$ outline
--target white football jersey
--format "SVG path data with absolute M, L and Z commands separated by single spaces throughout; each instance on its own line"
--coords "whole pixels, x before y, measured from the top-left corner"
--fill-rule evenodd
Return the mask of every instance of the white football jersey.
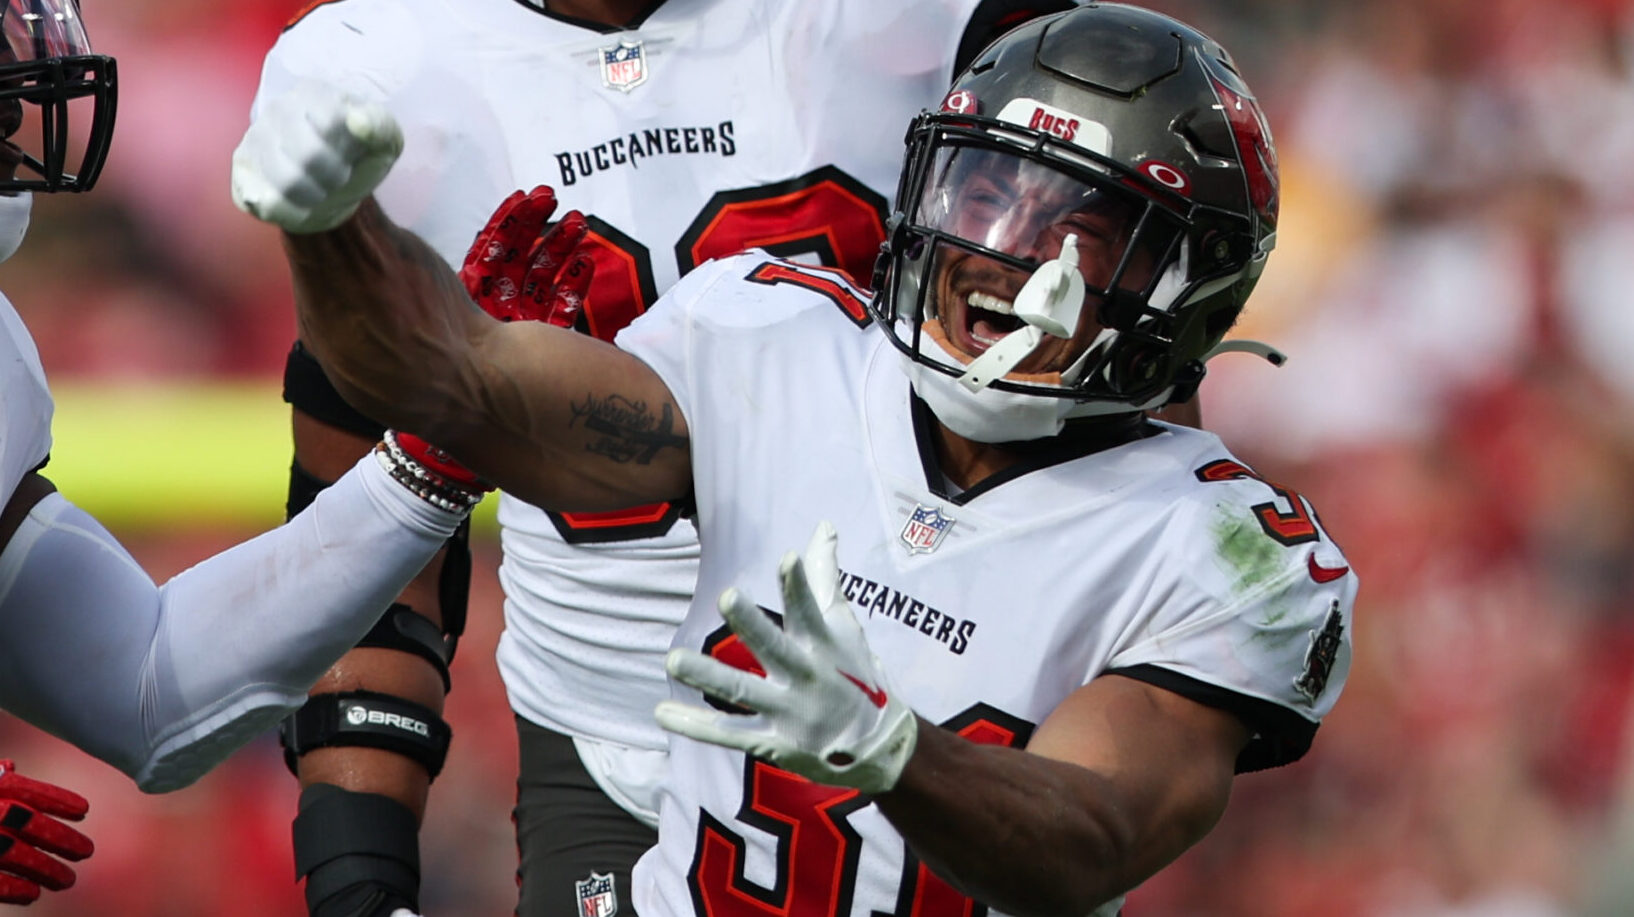
M 3 428 L 0 433 L 0 508 L 9 503 L 24 475 L 45 461 L 51 449 L 52 439 L 50 430 L 54 406 L 34 340 L 10 301 L 0 295 L 0 362 L 0 400 L 3 404 Z
M 884 233 L 910 120 L 946 90 L 958 41 L 976 0 L 781 0 L 667 0 L 633 30 L 600 32 L 514 0 L 341 0 L 314 8 L 284 35 L 267 59 L 257 105 L 303 78 L 319 78 L 385 102 L 403 125 L 406 150 L 377 195 L 389 215 L 424 238 L 456 266 L 496 205 L 513 190 L 551 184 L 562 206 L 590 214 L 597 269 L 585 312 L 590 333 L 608 340 L 689 269 L 711 258 L 757 246 L 799 260 L 841 265 L 866 283 Z M 676 507 L 667 504 L 618 514 L 548 514 L 513 499 L 501 498 L 506 614 L 498 659 L 514 709 L 534 722 L 577 736 L 655 751 L 667 744 L 650 713 L 666 689 L 661 661 L 694 588 L 698 552 L 695 532 Z
M 843 588 L 896 692 L 922 717 L 980 741 L 1020 745 L 1068 694 L 1104 672 L 1125 674 L 1238 713 L 1257 735 L 1237 763 L 1241 771 L 1285 763 L 1300 756 L 1346 680 L 1355 577 L 1302 496 L 1261 478 L 1231 456 L 1212 433 L 1153 423 L 1147 437 L 1101 451 L 1056 454 L 957 494 L 945 483 L 929 447 L 929 419 L 915 408 L 898 352 L 865 319 L 863 296 L 828 273 L 750 253 L 712 264 L 683 279 L 666 300 L 620 335 L 617 343 L 655 368 L 673 392 L 688 423 L 702 555 L 698 591 L 676 642 L 743 666 L 749 660 L 715 608 L 719 593 L 737 585 L 770 611 L 781 612 L 776 570 L 783 552 L 803 546 L 819 519 L 835 523 Z M 965 914 L 963 898 L 918 866 L 884 816 L 855 791 L 817 785 L 735 751 L 674 737 L 658 842 L 636 868 L 635 905 L 643 915 L 801 912 L 830 917 L 888 914 Z M 702 695 L 677 683 L 674 696 L 698 704 Z

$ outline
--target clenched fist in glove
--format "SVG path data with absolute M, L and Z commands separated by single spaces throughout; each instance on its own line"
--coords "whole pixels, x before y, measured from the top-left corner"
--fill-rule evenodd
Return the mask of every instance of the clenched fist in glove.
M 79 861 L 92 854 L 93 846 L 90 839 L 57 819 L 81 820 L 89 807 L 86 800 L 73 792 L 17 774 L 11 759 L 0 759 L 0 903 L 27 904 L 38 898 L 42 889 L 61 890 L 71 887 L 77 879 L 72 869 L 60 860 Z
M 468 294 L 488 314 L 503 321 L 540 321 L 570 329 L 576 322 L 593 276 L 593 262 L 589 254 L 577 250 L 589 230 L 584 216 L 572 210 L 552 225 L 548 222 L 557 205 L 552 188 L 540 186 L 529 192 L 516 191 L 506 198 L 477 235 L 459 275 Z M 492 488 L 446 453 L 413 434 L 394 433 L 396 441 L 409 456 L 455 485 L 485 491 Z
M 702 741 L 744 751 L 820 783 L 853 787 L 874 795 L 893 788 L 915 747 L 918 720 L 912 710 L 892 692 L 839 585 L 835 529 L 825 521 L 818 526 L 802 556 L 789 552 L 779 569 L 784 605 L 782 629 L 737 589 L 727 589 L 718 600 L 723 617 L 764 668 L 765 678 L 688 649 L 671 650 L 666 669 L 678 680 L 722 700 L 754 711 L 752 715 L 731 714 L 670 700 L 662 701 L 654 712 L 662 728 Z
M 404 147 L 401 129 L 394 117 L 380 104 L 354 96 L 327 84 L 306 80 L 270 102 L 247 131 L 232 157 L 231 188 L 234 202 L 241 210 L 293 233 L 313 233 L 332 229 L 346 220 L 386 176 Z

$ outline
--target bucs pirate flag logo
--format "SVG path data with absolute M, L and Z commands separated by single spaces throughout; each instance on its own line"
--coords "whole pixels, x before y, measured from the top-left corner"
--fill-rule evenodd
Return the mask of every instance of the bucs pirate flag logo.
M 643 42 L 621 41 L 616 45 L 599 49 L 603 84 L 608 88 L 629 92 L 646 81 L 649 75 Z
M 612 874 L 592 872 L 587 879 L 575 881 L 575 887 L 580 917 L 612 917 L 618 911 L 618 902 Z
M 956 520 L 944 514 L 937 508 L 916 504 L 910 517 L 899 536 L 911 554 L 930 553 L 938 547 Z
M 1334 601 L 1320 632 L 1313 630 L 1309 635 L 1311 644 L 1307 652 L 1303 673 L 1294 681 L 1294 686 L 1310 703 L 1314 703 L 1326 688 L 1341 645 L 1344 628 L 1338 602 Z

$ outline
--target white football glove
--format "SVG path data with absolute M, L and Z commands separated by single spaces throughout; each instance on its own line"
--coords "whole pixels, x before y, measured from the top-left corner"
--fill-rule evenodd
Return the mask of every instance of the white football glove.
M 388 917 L 421 917 L 421 915 L 416 914 L 405 908 L 398 908 L 391 913 Z
M 665 665 L 674 678 L 720 699 L 756 711 L 753 715 L 731 714 L 668 699 L 654 710 L 659 724 L 667 730 L 705 742 L 741 750 L 820 783 L 853 787 L 874 795 L 893 788 L 915 747 L 918 723 L 912 710 L 892 693 L 839 584 L 835 529 L 826 521 L 819 524 L 802 557 L 792 552 L 784 556 L 779 573 L 784 601 L 784 625 L 781 629 L 745 595 L 734 588 L 723 592 L 718 603 L 721 614 L 767 672 L 763 678 L 686 648 L 672 649 Z
M 297 234 L 329 230 L 345 221 L 384 178 L 402 151 L 403 139 L 399 124 L 384 106 L 358 98 L 328 84 L 305 80 L 269 102 L 259 118 L 249 128 L 233 155 L 231 184 L 234 203 L 245 212 Z

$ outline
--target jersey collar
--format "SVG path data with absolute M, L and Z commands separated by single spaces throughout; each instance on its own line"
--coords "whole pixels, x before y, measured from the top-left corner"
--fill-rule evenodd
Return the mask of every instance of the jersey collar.
M 611 25 L 595 21 L 551 12 L 544 5 L 545 0 L 513 0 L 518 4 L 548 18 L 555 20 L 564 24 L 603 34 L 608 34 L 639 29 L 667 0 L 653 0 L 631 21 L 622 25 Z
M 1087 418 L 1069 421 L 1058 436 L 1039 440 L 999 444 L 1021 458 L 1017 463 L 980 481 L 966 490 L 956 493 L 941 468 L 937 457 L 936 440 L 938 425 L 930 409 L 910 388 L 908 394 L 916 442 L 927 487 L 931 492 L 955 505 L 965 505 L 978 496 L 1029 472 L 1053 466 L 1158 434 L 1163 430 L 1140 413 L 1107 418 Z

